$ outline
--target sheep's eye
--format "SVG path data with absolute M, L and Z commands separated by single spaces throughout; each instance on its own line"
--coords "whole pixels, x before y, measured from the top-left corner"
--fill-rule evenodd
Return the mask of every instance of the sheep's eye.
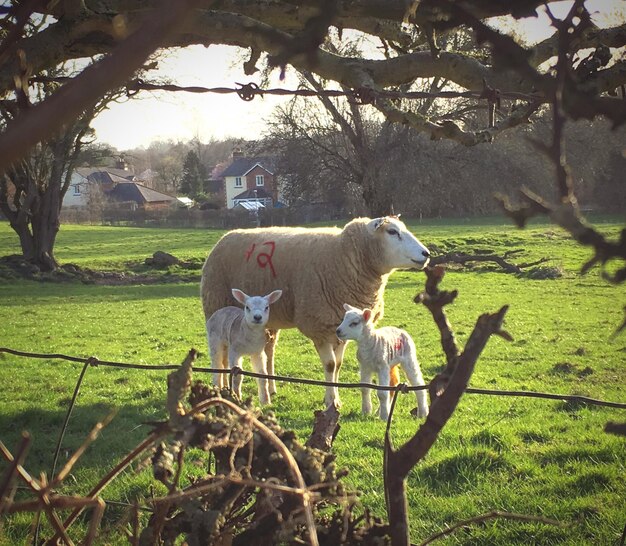
M 391 228 L 387 230 L 387 233 L 391 235 L 395 235 L 399 237 L 397 238 L 400 238 L 400 234 L 396 229 L 392 228 Z
M 245 306 L 245 311 L 250 312 L 250 308 L 247 306 Z
M 354 321 L 352 322 L 348 325 L 352 328 L 356 327 L 359 323 L 359 321 Z
M 268 311 L 269 310 L 269 306 L 266 306 L 265 309 L 265 311 Z

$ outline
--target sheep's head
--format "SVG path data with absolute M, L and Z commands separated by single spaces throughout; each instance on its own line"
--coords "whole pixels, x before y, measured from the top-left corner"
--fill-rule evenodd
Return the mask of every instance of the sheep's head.
M 232 293 L 235 299 L 244 306 L 244 315 L 247 323 L 254 326 L 265 326 L 269 318 L 269 306 L 280 298 L 282 294 L 282 290 L 276 290 L 265 296 L 249 296 L 239 289 L 232 289 Z
M 361 310 L 346 303 L 344 303 L 345 314 L 343 320 L 336 330 L 336 335 L 341 341 L 354 340 L 359 340 L 367 323 L 372 319 L 372 313 L 370 309 Z
M 428 263 L 430 256 L 428 249 L 410 232 L 404 223 L 395 216 L 387 216 L 371 220 L 367 225 L 368 232 L 379 239 L 383 253 L 381 260 L 389 271 L 398 268 L 414 268 L 423 269 Z

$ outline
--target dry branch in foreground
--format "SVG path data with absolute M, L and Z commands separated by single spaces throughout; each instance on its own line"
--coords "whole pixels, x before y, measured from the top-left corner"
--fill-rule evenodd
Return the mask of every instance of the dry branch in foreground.
M 442 292 L 437 288 L 444 275 L 444 269 L 440 266 L 426 269 L 427 279 L 425 292 L 419 295 L 416 300 L 424 303 L 431 312 L 441 333 L 442 345 L 447 358 L 446 369 L 433 380 L 430 387 L 431 403 L 428 417 L 413 437 L 396 450 L 393 446 L 388 427 L 385 437 L 385 459 L 384 468 L 385 490 L 393 546 L 408 546 L 410 542 L 406 490 L 406 479 L 410 471 L 426 454 L 434 443 L 439 433 L 453 413 L 470 380 L 475 364 L 491 335 L 498 335 L 508 340 L 513 338 L 501 328 L 508 306 L 502 307 L 496 314 L 481 314 L 462 352 L 458 349 L 453 333 L 445 315 L 443 307 L 453 301 L 458 292 Z

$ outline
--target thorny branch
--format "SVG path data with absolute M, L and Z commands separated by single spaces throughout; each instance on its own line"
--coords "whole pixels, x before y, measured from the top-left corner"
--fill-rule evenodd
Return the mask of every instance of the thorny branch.
M 406 490 L 406 479 L 410 471 L 426 454 L 434 443 L 439 433 L 453 413 L 467 387 L 476 362 L 491 335 L 497 335 L 511 341 L 511 337 L 501 326 L 509 306 L 502 307 L 496 314 L 481 314 L 462 352 L 460 352 L 443 308 L 455 299 L 457 292 L 440 292 L 438 286 L 444 275 L 443 267 L 426 268 L 427 279 L 425 292 L 416 296 L 416 302 L 423 302 L 431 312 L 441 334 L 442 346 L 447 358 L 446 369 L 433 380 L 430 389 L 431 403 L 428 417 L 413 437 L 398 449 L 394 449 L 388 428 L 385 435 L 385 462 L 384 475 L 388 514 L 392 533 L 392 544 L 397 545 L 406 545 L 410 544 Z

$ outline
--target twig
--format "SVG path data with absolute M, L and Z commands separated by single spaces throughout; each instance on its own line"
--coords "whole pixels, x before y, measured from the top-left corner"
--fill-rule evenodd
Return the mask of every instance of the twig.
M 296 461 L 292 454 L 289 450 L 276 434 L 264 424 L 248 412 L 242 409 L 235 404 L 227 400 L 219 398 L 214 398 L 202 402 L 193 407 L 188 413 L 189 416 L 206 411 L 210 407 L 216 405 L 223 405 L 227 407 L 237 414 L 248 419 L 253 426 L 275 446 L 287 465 L 298 487 L 303 490 L 301 497 L 305 516 L 307 529 L 309 534 L 309 539 L 312 546 L 318 546 L 318 540 L 310 499 L 310 495 Z
M 515 520 L 518 521 L 543 523 L 547 525 L 551 525 L 563 527 L 562 522 L 539 516 L 533 516 L 521 514 L 499 511 L 493 511 L 461 521 L 439 532 L 432 535 L 427 539 L 420 543 L 419 546 L 425 546 L 460 529 L 492 519 L 498 518 Z

